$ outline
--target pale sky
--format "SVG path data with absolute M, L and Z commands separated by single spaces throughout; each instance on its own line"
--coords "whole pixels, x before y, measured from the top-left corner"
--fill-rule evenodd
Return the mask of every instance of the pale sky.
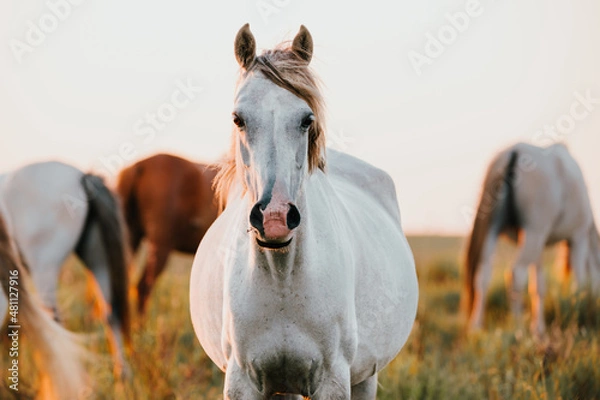
M 82 4 L 65 9 L 66 0 L 0 0 L 0 172 L 38 160 L 59 159 L 110 177 L 119 167 L 156 152 L 173 152 L 197 160 L 214 161 L 227 150 L 231 128 L 231 111 L 237 67 L 233 54 L 233 40 L 238 29 L 248 21 L 260 47 L 265 49 L 293 36 L 302 23 L 311 31 L 316 46 L 313 67 L 323 82 L 328 111 L 328 135 L 333 145 L 389 171 L 396 184 L 404 228 L 410 233 L 468 233 L 471 210 L 476 205 L 485 168 L 494 154 L 505 146 L 520 140 L 542 145 L 557 140 L 566 142 L 583 169 L 599 224 L 600 205 L 600 3 L 594 0 L 513 2 L 493 0 L 470 1 L 364 2 L 300 0 L 219 1 L 77 0 Z M 154 128 L 145 118 L 160 111 L 166 120 Z M 430 56 L 418 72 L 408 57 Z M 553 135 L 542 129 L 563 124 Z M 177 92 L 185 85 L 193 87 L 184 94 Z

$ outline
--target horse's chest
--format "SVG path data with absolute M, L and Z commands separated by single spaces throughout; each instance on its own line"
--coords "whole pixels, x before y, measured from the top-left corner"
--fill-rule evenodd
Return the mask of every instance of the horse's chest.
M 259 391 L 267 394 L 278 393 L 300 393 L 306 396 L 312 394 L 319 385 L 322 377 L 324 365 L 329 365 L 336 356 L 340 337 L 334 333 L 333 324 L 316 326 L 305 318 L 304 314 L 295 307 L 286 307 L 282 305 L 276 307 L 266 307 L 264 311 L 256 314 L 252 319 L 238 316 L 233 330 L 236 346 L 236 359 L 240 360 L 242 366 Z M 297 310 L 295 314 L 292 309 Z
M 319 355 L 298 349 L 295 351 L 285 351 L 281 350 L 277 352 L 264 353 L 248 361 L 248 375 L 260 392 L 270 395 L 277 393 L 297 393 L 307 397 L 313 394 L 321 382 L 323 373 L 323 362 Z
M 313 361 L 320 365 L 323 360 L 330 360 L 346 347 L 350 348 L 354 346 L 356 338 L 352 336 L 352 323 L 347 302 L 333 291 L 331 293 L 315 292 L 310 289 L 298 290 L 292 287 L 288 288 L 263 287 L 259 288 L 250 285 L 230 294 L 229 312 L 232 323 L 228 328 L 227 336 L 236 344 L 237 356 L 249 363 L 259 363 L 254 367 L 262 371 L 271 371 L 280 370 L 283 377 L 312 375 Z
M 298 332 L 308 331 L 314 336 L 329 336 L 335 321 L 339 321 L 346 312 L 345 307 L 336 307 L 335 304 L 340 302 L 332 297 L 324 296 L 318 296 L 313 293 L 301 293 L 290 289 L 284 290 L 274 290 L 268 288 L 249 290 L 247 297 L 243 292 L 239 292 L 231 300 L 231 307 L 229 311 L 236 327 L 236 336 L 250 337 L 252 341 L 258 336 L 269 336 L 273 342 L 282 341 L 290 341 L 297 337 Z

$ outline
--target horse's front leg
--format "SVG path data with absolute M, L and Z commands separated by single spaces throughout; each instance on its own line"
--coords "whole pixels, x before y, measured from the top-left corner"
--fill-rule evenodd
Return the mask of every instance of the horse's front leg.
M 249 379 L 247 373 L 240 368 L 232 357 L 228 363 L 225 376 L 224 393 L 224 400 L 263 400 L 264 396 L 258 391 Z
M 351 391 L 351 400 L 375 400 L 377 395 L 377 373 L 369 378 L 362 382 L 356 385 L 352 386 Z
M 590 249 L 586 233 L 579 233 L 573 236 L 569 242 L 569 262 L 574 273 L 577 287 L 577 290 L 585 289 L 587 285 L 591 283 L 590 281 L 586 279 L 586 262 Z
M 544 298 L 546 291 L 546 283 L 542 268 L 543 266 L 541 256 L 540 259 L 530 268 L 529 285 L 529 293 L 531 301 L 532 312 L 531 319 L 531 332 L 538 337 L 544 334 L 546 328 L 544 316 Z
M 541 257 L 547 235 L 541 235 L 530 230 L 526 231 L 522 231 L 519 238 L 520 246 L 519 252 L 515 263 L 512 268 L 507 274 L 509 297 L 513 314 L 519 331 L 521 330 L 522 322 L 523 294 L 527 286 L 527 275 L 529 266 L 538 262 Z M 537 304 L 541 307 L 543 305 Z
M 350 383 L 350 368 L 346 365 L 340 365 L 337 369 L 325 374 L 321 383 L 315 394 L 309 398 L 312 400 L 347 400 L 354 399 Z M 356 399 L 367 399 L 367 397 L 356 397 Z

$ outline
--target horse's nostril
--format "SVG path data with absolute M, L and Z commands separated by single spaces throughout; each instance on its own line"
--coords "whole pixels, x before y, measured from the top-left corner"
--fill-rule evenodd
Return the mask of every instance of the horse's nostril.
M 249 219 L 250 221 L 251 226 L 258 230 L 262 233 L 263 229 L 263 219 L 262 204 L 260 203 L 256 203 L 253 207 L 251 211 Z
M 301 218 L 299 211 L 295 205 L 291 204 L 289 204 L 289 210 L 287 216 L 287 225 L 290 230 L 294 229 L 299 226 Z

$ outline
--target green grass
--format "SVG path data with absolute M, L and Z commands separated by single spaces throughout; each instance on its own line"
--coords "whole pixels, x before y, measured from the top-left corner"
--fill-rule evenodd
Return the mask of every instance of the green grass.
M 514 256 L 514 248 L 506 244 L 501 244 L 486 307 L 485 331 L 467 336 L 464 329 L 465 321 L 460 309 L 460 301 L 462 285 L 460 268 L 464 245 L 462 237 L 409 237 L 416 260 L 420 286 L 420 298 L 417 320 L 407 343 L 396 359 L 380 373 L 378 400 L 475 399 L 600 399 L 600 300 L 593 300 L 583 294 L 571 295 L 567 285 L 557 282 L 553 250 L 544 255 L 549 293 L 545 301 L 548 336 L 542 339 L 534 339 L 526 332 L 518 331 L 508 311 L 503 274 Z M 152 297 L 146 319 L 134 319 L 133 352 L 129 357 L 133 375 L 127 382 L 115 382 L 111 372 L 111 361 L 105 355 L 88 368 L 96 382 L 94 399 L 222 399 L 223 375 L 203 352 L 194 334 L 188 312 L 187 286 L 192 258 L 174 254 Z M 72 259 L 63 272 L 60 301 L 68 327 L 73 330 L 96 333 L 95 340 L 87 347 L 102 354 L 108 354 L 102 327 L 89 316 L 90 300 L 86 299 L 83 268 Z M 23 377 L 24 398 L 34 393 L 35 379 Z M 0 389 L 0 398 L 9 398 Z
M 460 309 L 460 298 L 462 287 L 460 265 L 465 243 L 459 238 L 437 237 L 409 237 L 415 255 L 421 292 L 417 321 L 406 345 L 399 355 L 380 375 L 379 399 L 462 399 L 600 399 L 600 300 L 593 300 L 584 294 L 572 295 L 556 279 L 553 251 L 547 251 L 544 256 L 549 289 L 545 304 L 545 315 L 549 328 L 547 337 L 537 340 L 521 330 L 519 334 L 509 313 L 503 274 L 515 255 L 514 247 L 502 242 L 495 263 L 494 279 L 488 294 L 486 309 L 486 330 L 467 336 L 464 328 L 465 318 Z

